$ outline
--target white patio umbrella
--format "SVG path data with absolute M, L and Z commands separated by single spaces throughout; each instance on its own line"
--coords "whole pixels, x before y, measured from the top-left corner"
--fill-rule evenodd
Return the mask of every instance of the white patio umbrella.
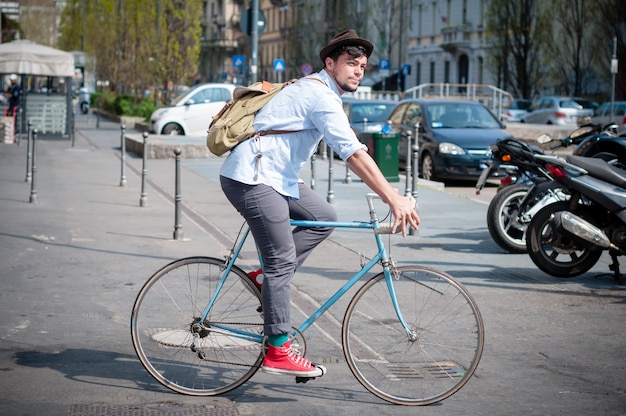
M 72 77 L 74 74 L 74 58 L 72 54 L 26 40 L 16 40 L 14 41 L 0 44 L 0 74 L 8 74 L 13 73 L 23 75 L 31 75 L 64 77 Z

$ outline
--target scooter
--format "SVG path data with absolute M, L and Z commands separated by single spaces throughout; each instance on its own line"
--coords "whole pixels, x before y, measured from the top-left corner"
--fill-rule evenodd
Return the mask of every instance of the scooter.
M 526 253 L 526 228 L 533 215 L 547 204 L 565 200 L 570 197 L 560 189 L 546 186 L 552 179 L 543 162 L 534 157 L 545 153 L 539 146 L 514 139 L 504 139 L 492 145 L 493 163 L 484 169 L 476 185 L 477 194 L 485 185 L 487 180 L 497 172 L 502 175 L 498 191 L 490 203 L 487 212 L 487 224 L 491 237 L 502 248 L 512 253 Z M 567 137 L 559 140 L 549 148 L 553 151 L 576 144 L 573 154 L 588 156 L 597 156 L 612 160 L 626 161 L 626 147 L 621 152 L 612 140 L 616 136 L 611 132 L 617 127 L 613 125 L 604 126 L 590 123 L 590 119 L 586 118 L 579 122 L 580 126 Z M 556 141 L 548 135 L 542 135 L 537 140 L 541 145 Z M 613 150 L 620 155 L 619 157 L 607 150 Z
M 560 201 L 547 205 L 535 214 L 527 227 L 526 242 L 529 255 L 534 263 L 543 271 L 554 276 L 568 278 L 580 275 L 586 272 L 596 264 L 604 250 L 608 250 L 612 260 L 610 267 L 617 282 L 623 283 L 623 278 L 619 268 L 618 256 L 626 254 L 626 170 L 621 169 L 600 158 L 569 155 L 564 158 L 546 155 L 535 156 L 544 161 L 553 178 L 554 188 L 561 188 L 571 196 L 567 201 Z
M 78 103 L 79 107 L 82 114 L 87 114 L 89 110 L 90 106 L 90 95 L 87 90 L 86 88 L 82 88 L 79 90 Z

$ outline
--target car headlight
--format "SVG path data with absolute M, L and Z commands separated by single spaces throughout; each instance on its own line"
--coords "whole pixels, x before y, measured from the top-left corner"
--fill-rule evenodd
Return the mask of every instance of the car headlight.
M 164 109 L 157 109 L 159 110 L 155 110 L 151 116 L 151 120 L 154 121 L 156 121 L 163 116 L 166 112 L 166 110 Z
M 445 142 L 441 142 L 438 147 L 440 153 L 445 154 L 458 155 L 462 155 L 466 154 L 465 150 L 459 146 L 455 145 L 456 144 Z

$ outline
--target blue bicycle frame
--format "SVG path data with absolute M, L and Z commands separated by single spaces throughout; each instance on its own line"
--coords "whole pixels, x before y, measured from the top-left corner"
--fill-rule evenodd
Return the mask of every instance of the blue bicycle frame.
M 389 227 L 381 227 L 373 205 L 373 199 L 378 198 L 375 194 L 368 194 L 367 199 L 371 218 L 371 222 L 331 222 L 300 220 L 291 220 L 291 226 L 310 227 L 327 227 L 336 228 L 369 229 L 373 230 L 378 251 L 374 257 L 361 267 L 359 271 L 340 288 L 310 316 L 296 329 L 302 333 L 307 329 L 326 311 L 378 263 L 382 265 L 386 283 L 393 306 L 400 323 L 412 339 L 412 331 L 404 319 L 398 305 L 393 281 L 392 264 L 380 235 L 390 233 Z M 238 257 L 251 230 L 247 228 L 227 259 L 223 274 L 210 301 L 199 322 L 205 321 L 223 286 L 225 281 Z M 212 330 L 223 330 L 225 334 L 234 335 L 240 338 L 251 341 L 262 342 L 263 336 L 223 325 L 212 323 Z M 262 265 L 262 258 L 259 253 L 259 259 Z

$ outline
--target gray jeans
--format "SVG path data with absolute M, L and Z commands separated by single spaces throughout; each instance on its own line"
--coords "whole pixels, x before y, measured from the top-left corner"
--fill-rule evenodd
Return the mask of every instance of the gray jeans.
M 337 217 L 333 207 L 306 185 L 299 183 L 300 199 L 294 200 L 283 196 L 267 185 L 249 185 L 221 176 L 220 180 L 223 191 L 231 203 L 246 220 L 264 261 L 263 270 L 264 277 L 262 291 L 262 296 L 264 315 L 264 335 L 276 335 L 291 332 L 290 305 L 291 296 L 290 285 L 296 269 L 301 265 L 316 246 L 331 234 L 332 228 L 315 228 L 291 227 L 289 219 L 336 221 Z

